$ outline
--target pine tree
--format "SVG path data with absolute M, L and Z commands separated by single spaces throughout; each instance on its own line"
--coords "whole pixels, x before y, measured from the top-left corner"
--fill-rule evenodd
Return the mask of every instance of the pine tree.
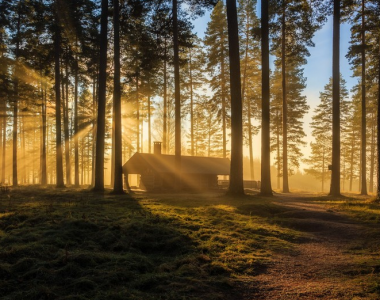
M 114 64 L 115 68 L 114 75 L 114 82 L 113 105 L 113 123 L 115 128 L 114 131 L 115 136 L 114 151 L 115 158 L 114 161 L 114 183 L 113 192 L 118 194 L 123 193 L 122 166 L 122 134 L 121 111 L 121 97 L 120 74 L 120 25 L 119 4 L 119 0 L 113 0 L 113 7 L 114 11 L 113 15 L 114 27 Z
M 251 180 L 254 180 L 253 148 L 252 136 L 259 133 L 259 127 L 252 124 L 252 119 L 259 119 L 260 108 L 259 101 L 261 92 L 260 87 L 261 74 L 260 73 L 260 47 L 259 42 L 252 34 L 259 26 L 259 21 L 256 15 L 255 9 L 256 5 L 256 1 L 246 1 L 240 0 L 238 9 L 239 17 L 239 23 L 241 47 L 242 84 L 242 93 L 243 109 L 244 125 L 245 143 L 249 148 L 250 170 Z
M 261 142 L 262 146 L 261 153 L 261 181 L 260 194 L 264 196 L 271 196 L 272 192 L 270 172 L 270 78 L 269 55 L 269 1 L 265 1 L 261 0 L 261 48 L 262 70 L 262 131 Z
M 314 46 L 311 40 L 319 25 L 312 10 L 311 3 L 305 0 L 290 1 L 288 0 L 272 1 L 272 15 L 273 21 L 272 25 L 273 47 L 272 51 L 280 60 L 281 64 L 282 110 L 282 135 L 283 137 L 282 142 L 283 188 L 283 192 L 289 192 L 289 185 L 288 178 L 289 174 L 288 165 L 288 124 L 290 121 L 288 118 L 288 81 L 287 77 L 288 75 L 287 66 L 298 67 L 302 64 L 306 63 L 305 57 L 310 55 L 307 47 Z
M 328 168 L 332 158 L 331 153 L 332 133 L 331 135 L 332 121 L 332 107 L 333 103 L 332 99 L 333 91 L 333 83 L 331 78 L 329 83 L 324 86 L 324 91 L 320 93 L 320 103 L 314 111 L 310 125 L 315 142 L 311 143 L 312 152 L 310 157 L 306 161 L 310 166 L 310 168 L 305 170 L 305 172 L 314 176 L 322 182 L 322 191 L 324 191 L 324 182 L 330 178 Z M 348 100 L 347 102 L 348 93 L 345 80 L 341 77 L 340 105 L 342 113 L 341 123 L 344 134 L 345 135 L 350 133 L 352 128 L 349 127 L 350 107 Z M 345 149 L 349 150 L 349 143 Z M 342 151 L 343 153 L 347 151 Z
M 306 85 L 306 81 L 303 75 L 303 70 L 296 64 L 294 65 L 288 64 L 287 69 L 287 102 L 288 106 L 287 113 L 287 123 L 290 127 L 287 131 L 287 153 L 289 166 L 287 174 L 292 176 L 299 167 L 302 156 L 302 152 L 300 147 L 305 145 L 303 139 L 306 135 L 303 129 L 303 120 L 304 116 L 308 111 L 309 107 L 306 102 L 306 97 L 301 94 Z M 277 68 L 274 73 L 273 78 L 273 87 L 272 112 L 271 119 L 273 120 L 271 125 L 273 133 L 271 151 L 276 152 L 276 161 L 278 177 L 284 177 L 285 172 L 283 155 L 284 151 L 283 147 L 285 146 L 284 142 L 283 111 L 283 94 L 281 89 L 275 88 L 281 86 L 282 77 L 282 73 L 279 69 L 280 62 L 277 60 L 275 64 Z
M 108 0 L 102 0 L 101 15 L 100 49 L 99 78 L 98 103 L 97 131 L 96 140 L 96 154 L 95 177 L 95 182 L 94 191 L 104 191 L 104 155 L 105 147 L 104 143 L 105 135 L 105 127 L 106 93 L 106 80 L 107 58 L 107 48 L 108 40 L 107 36 L 108 16 Z
M 335 196 L 340 196 L 341 187 L 340 186 L 340 176 L 341 168 L 340 164 L 341 154 L 340 149 L 341 145 L 340 130 L 340 67 L 339 63 L 340 57 L 340 30 L 341 14 L 340 10 L 341 0 L 334 0 L 333 3 L 333 69 L 332 81 L 333 79 L 332 94 L 332 103 L 333 101 L 332 110 L 332 157 L 331 178 L 330 195 Z
M 190 120 L 190 155 L 194 156 L 195 150 L 195 139 L 194 126 L 196 99 L 202 97 L 199 95 L 205 93 L 203 87 L 207 81 L 205 77 L 205 54 L 200 39 L 194 38 L 192 46 L 184 49 L 184 58 L 185 62 L 182 68 L 182 76 L 181 74 L 182 82 L 182 103 L 188 102 L 183 111 L 189 114 Z
M 61 93 L 60 89 L 61 77 L 60 65 L 61 43 L 62 36 L 61 35 L 61 21 L 59 17 L 59 12 L 61 8 L 58 0 L 54 1 L 54 17 L 55 21 L 54 28 L 54 35 L 55 71 L 55 85 L 56 107 L 55 111 L 56 113 L 56 187 L 64 187 L 63 170 L 62 148 L 61 131 Z
M 211 19 L 207 26 L 204 43 L 206 45 L 207 67 L 211 77 L 210 86 L 213 92 L 212 102 L 215 106 L 222 121 L 223 145 L 223 158 L 227 157 L 227 129 L 229 126 L 229 116 L 228 112 L 230 108 L 230 102 L 228 94 L 229 87 L 228 54 L 228 45 L 227 24 L 226 9 L 222 1 L 219 1 L 212 12 L 210 17 Z

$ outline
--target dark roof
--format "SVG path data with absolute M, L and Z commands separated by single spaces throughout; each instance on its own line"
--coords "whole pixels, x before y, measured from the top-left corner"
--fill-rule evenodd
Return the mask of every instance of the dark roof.
M 131 174 L 141 174 L 150 169 L 158 173 L 174 173 L 175 169 L 175 155 L 136 153 L 123 165 L 123 172 Z M 226 158 L 187 156 L 181 156 L 181 172 L 189 174 L 206 174 L 225 175 L 229 175 L 230 171 L 230 160 Z

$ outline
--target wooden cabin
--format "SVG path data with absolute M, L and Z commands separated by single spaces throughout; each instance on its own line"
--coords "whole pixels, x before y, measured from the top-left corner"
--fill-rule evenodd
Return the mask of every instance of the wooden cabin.
M 181 189 L 190 190 L 209 190 L 218 188 L 218 175 L 230 175 L 230 160 L 221 158 L 209 157 L 181 156 L 181 165 L 180 172 L 177 172 L 175 166 L 175 155 L 169 155 L 161 154 L 161 144 L 155 141 L 154 150 L 155 154 L 140 153 L 136 153 L 123 165 L 123 172 L 125 180 L 128 180 L 128 174 L 140 174 L 139 188 L 151 191 L 155 191 L 177 189 L 179 184 Z

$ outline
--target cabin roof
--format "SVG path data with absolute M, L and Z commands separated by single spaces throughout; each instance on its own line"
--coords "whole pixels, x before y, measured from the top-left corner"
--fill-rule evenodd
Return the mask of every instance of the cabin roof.
M 123 165 L 123 172 L 130 174 L 141 174 L 150 170 L 151 170 L 157 173 L 174 173 L 175 169 L 175 155 L 136 153 Z M 182 173 L 191 174 L 205 174 L 226 175 L 230 175 L 230 160 L 226 158 L 205 157 L 193 156 L 181 156 L 181 169 Z

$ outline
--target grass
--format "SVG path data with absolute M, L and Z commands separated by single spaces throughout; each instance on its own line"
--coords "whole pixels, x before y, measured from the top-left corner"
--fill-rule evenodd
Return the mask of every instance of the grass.
M 10 195 L 3 195 L 0 204 L 0 294 L 3 299 L 223 299 L 237 297 L 234 290 L 234 278 L 245 275 L 253 275 L 261 273 L 271 261 L 272 255 L 277 252 L 291 252 L 294 248 L 294 243 L 300 236 L 300 232 L 280 227 L 270 220 L 275 208 L 265 200 L 249 197 L 236 200 L 218 194 L 204 195 L 150 195 L 136 194 L 134 198 L 126 196 L 96 195 L 85 191 L 68 189 L 60 190 L 52 189 L 20 188 L 11 191 Z
M 284 206 L 276 205 L 273 199 L 248 196 L 236 199 L 215 193 L 203 195 L 193 194 L 151 194 L 137 193 L 132 197 L 124 195 L 119 196 L 108 193 L 97 195 L 85 190 L 32 188 L 22 187 L 0 196 L 0 299 L 185 299 L 243 299 L 237 282 L 242 278 L 251 278 L 266 271 L 277 255 L 297 255 L 298 246 L 311 238 L 310 231 L 298 228 L 294 218 L 289 217 L 293 210 Z M 355 206 L 331 201 L 327 204 L 333 209 L 350 210 Z M 378 268 L 374 261 L 358 272 L 370 276 L 371 268 Z M 375 292 L 380 291 L 379 286 L 371 282 L 371 289 Z M 370 208 L 378 214 L 378 206 Z

